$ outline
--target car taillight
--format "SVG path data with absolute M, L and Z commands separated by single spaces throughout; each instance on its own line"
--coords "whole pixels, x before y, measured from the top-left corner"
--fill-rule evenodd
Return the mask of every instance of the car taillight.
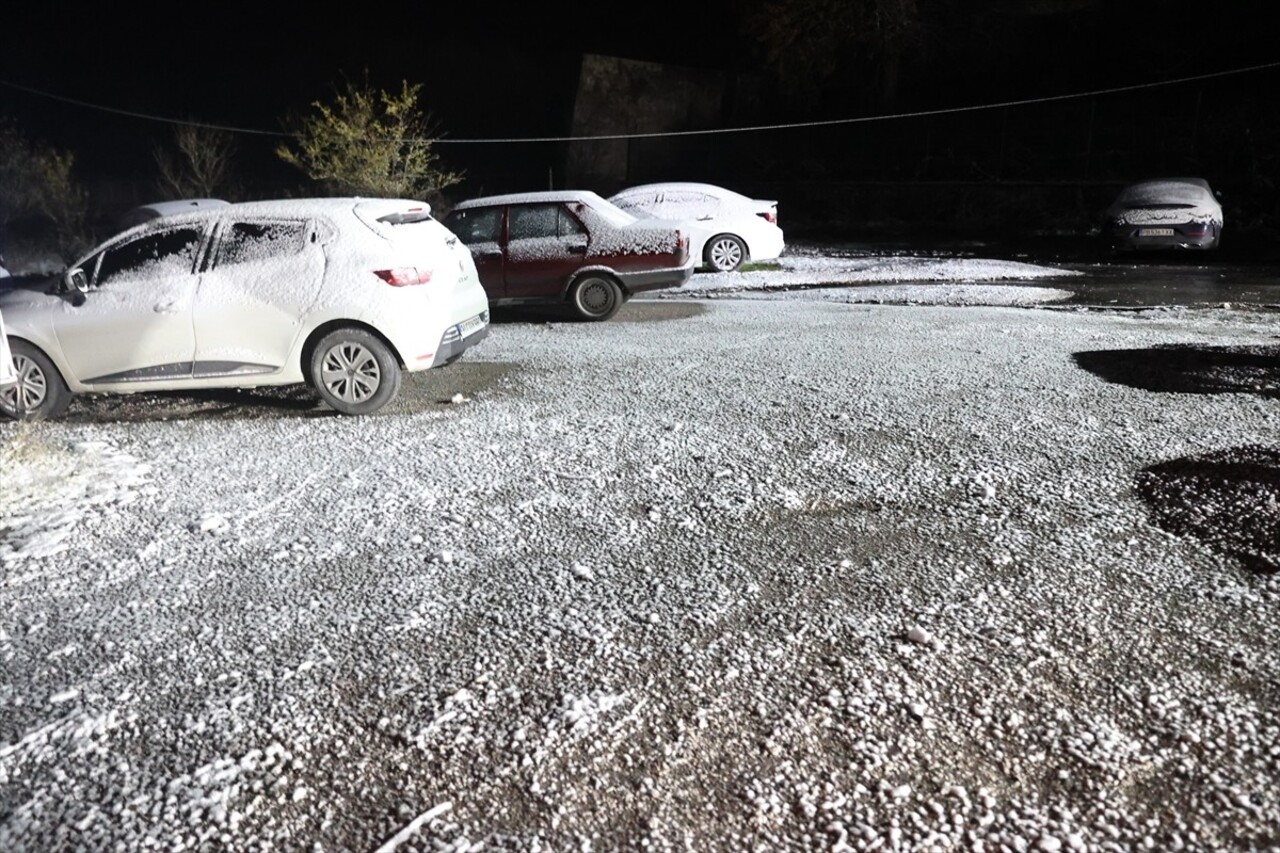
M 393 269 L 375 270 L 374 274 L 388 284 L 397 287 L 425 284 L 430 282 L 432 275 L 432 270 L 414 267 L 402 267 Z
M 1202 224 L 1191 224 L 1185 227 L 1185 230 L 1188 236 L 1193 236 L 1198 237 L 1204 235 L 1208 229 L 1206 225 Z
M 683 234 L 682 230 L 676 229 L 677 247 L 677 253 L 686 251 L 689 245 L 689 237 Z
M 777 216 L 776 211 L 765 211 L 758 214 L 772 224 L 777 224 Z

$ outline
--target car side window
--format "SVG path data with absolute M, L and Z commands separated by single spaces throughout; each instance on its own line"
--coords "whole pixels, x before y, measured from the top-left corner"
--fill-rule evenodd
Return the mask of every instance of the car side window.
M 216 265 L 220 266 L 267 259 L 295 254 L 305 246 L 308 229 L 305 221 L 277 221 L 236 222 L 224 231 L 217 254 Z
M 509 240 L 515 240 L 554 237 L 558 236 L 559 204 L 542 204 L 540 205 L 520 205 L 511 207 L 509 213 Z
M 586 227 L 570 212 L 561 206 L 558 211 L 558 236 L 563 237 L 583 236 L 584 238 L 588 233 Z
M 450 213 L 445 225 L 465 244 L 470 245 L 476 243 L 495 242 L 499 240 L 502 210 L 498 208 L 478 209 L 456 210 Z
M 703 193 L 682 190 L 665 192 L 660 203 L 661 215 L 666 218 L 695 218 L 713 215 L 717 212 L 718 204 L 716 199 Z
M 198 228 L 182 228 L 162 232 L 147 234 L 108 249 L 101 256 L 94 282 L 95 286 L 101 286 L 115 279 L 127 276 L 153 276 L 192 273 L 202 237 L 202 231 Z
M 510 211 L 509 226 L 509 240 L 548 238 L 564 238 L 586 236 L 588 232 L 584 225 L 561 204 L 554 204 L 513 206 Z

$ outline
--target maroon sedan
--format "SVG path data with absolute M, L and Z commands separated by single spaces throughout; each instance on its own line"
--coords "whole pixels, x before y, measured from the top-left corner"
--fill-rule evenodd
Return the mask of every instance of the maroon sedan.
M 689 250 L 689 236 L 668 223 L 637 218 L 590 191 L 547 191 L 476 198 L 458 204 L 443 221 L 469 248 L 491 305 L 569 304 L 580 317 L 590 320 L 608 320 L 634 293 L 680 286 L 690 278 L 696 263 Z

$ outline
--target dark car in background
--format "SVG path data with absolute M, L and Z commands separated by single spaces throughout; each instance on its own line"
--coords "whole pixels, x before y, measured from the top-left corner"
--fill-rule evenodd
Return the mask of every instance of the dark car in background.
M 461 202 L 445 218 L 443 223 L 469 247 L 491 305 L 567 304 L 584 320 L 604 320 L 614 315 L 625 301 L 637 293 L 683 285 L 691 276 L 695 263 L 688 234 L 668 222 L 638 219 L 590 191 L 549 191 L 484 197 Z
M 1203 178 L 1163 178 L 1136 183 L 1124 188 L 1105 213 L 1101 233 L 1109 248 L 1116 251 L 1185 249 L 1200 250 L 1216 249 L 1220 244 L 1223 221 L 1222 208 L 1216 194 Z

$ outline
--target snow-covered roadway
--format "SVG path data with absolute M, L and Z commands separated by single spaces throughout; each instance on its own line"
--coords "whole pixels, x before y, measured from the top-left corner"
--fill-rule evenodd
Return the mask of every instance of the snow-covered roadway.
M 1273 319 L 1234 311 L 1161 311 L 1121 315 L 1039 308 L 876 305 L 722 298 L 700 302 L 635 301 L 608 324 L 506 322 L 457 366 L 406 382 L 407 402 L 375 418 L 326 417 L 283 407 L 195 416 L 179 403 L 77 403 L 67 421 L 0 428 L 0 849 L 357 849 L 1092 850 L 1265 848 L 1280 843 L 1280 583 L 1209 544 L 1159 529 L 1136 484 L 1150 465 L 1280 440 L 1276 393 L 1170 394 L 1110 383 L 1077 365 L 1076 354 L 1174 344 L 1275 346 Z M 1006 304 L 1037 301 L 1013 286 Z

